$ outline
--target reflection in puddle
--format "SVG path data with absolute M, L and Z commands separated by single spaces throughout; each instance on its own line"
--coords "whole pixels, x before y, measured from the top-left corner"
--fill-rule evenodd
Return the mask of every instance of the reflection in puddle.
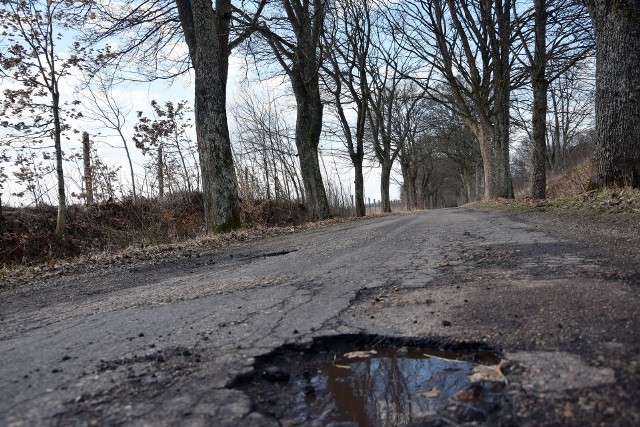
M 504 393 L 506 380 L 500 369 L 500 357 L 492 352 L 467 347 L 461 351 L 447 351 L 415 346 L 403 347 L 400 341 L 386 340 L 387 347 L 369 345 L 348 336 L 343 340 L 327 338 L 305 349 L 293 346 L 286 346 L 257 360 L 254 373 L 236 384 L 251 396 L 257 410 L 277 419 L 282 426 L 296 426 L 312 420 L 321 425 L 345 422 L 360 426 L 403 426 L 412 424 L 431 425 L 454 425 L 462 423 L 507 421 L 511 419 L 511 407 Z
M 322 418 L 329 410 L 331 421 L 352 421 L 361 426 L 401 426 L 443 413 L 453 403 L 472 405 L 482 400 L 491 400 L 492 390 L 502 388 L 494 383 L 482 382 L 474 383 L 468 378 L 474 374 L 474 364 L 454 359 L 459 358 L 460 354 L 435 354 L 432 350 L 429 355 L 418 349 L 407 349 L 383 348 L 369 354 L 364 353 L 359 357 L 339 357 L 316 371 L 296 380 L 305 393 L 306 412 L 311 419 Z

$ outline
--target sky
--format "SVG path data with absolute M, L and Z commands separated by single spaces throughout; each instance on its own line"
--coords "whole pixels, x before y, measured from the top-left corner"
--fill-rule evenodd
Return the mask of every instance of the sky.
M 143 166 L 149 159 L 134 144 L 131 138 L 134 134 L 133 127 L 137 120 L 136 113 L 141 110 L 147 115 L 151 114 L 150 102 L 154 100 L 163 105 L 167 100 L 175 103 L 186 100 L 193 106 L 193 87 L 188 78 L 180 78 L 171 82 L 159 81 L 149 83 L 133 82 L 122 83 L 113 89 L 113 96 L 117 101 L 118 105 L 129 111 L 124 129 L 136 174 L 142 174 Z M 285 78 L 276 77 L 261 83 L 257 82 L 252 70 L 247 70 L 244 59 L 237 55 L 233 55 L 230 62 L 227 92 L 228 112 L 237 102 L 242 86 L 249 84 L 249 90 L 260 96 L 260 91 L 266 88 L 282 97 L 282 102 L 294 107 L 296 103 L 290 93 L 289 81 Z M 119 178 L 129 188 L 131 181 L 125 152 L 122 143 L 113 130 L 104 129 L 97 123 L 84 118 L 71 124 L 78 131 L 88 131 L 92 136 L 92 141 L 103 161 L 111 166 L 120 166 Z M 326 169 L 335 183 L 341 182 L 345 189 L 350 187 L 350 194 L 354 194 L 353 185 L 354 178 L 352 166 L 343 158 L 335 158 L 328 153 L 341 149 L 346 155 L 346 149 L 339 143 L 324 138 L 320 147 Z M 23 190 L 12 175 L 12 168 L 8 165 L 5 170 L 10 180 L 4 184 L 2 203 L 18 206 L 23 205 L 29 206 L 31 202 L 27 197 L 20 198 L 10 195 Z M 365 198 L 380 200 L 379 168 L 372 162 L 365 170 Z M 67 195 L 79 192 L 78 185 L 80 172 L 77 166 L 65 161 L 65 175 L 68 181 Z M 61 88 L 63 102 L 79 98 L 75 85 L 80 79 L 79 75 L 69 77 L 62 81 Z M 69 140 L 63 141 L 63 149 L 66 154 L 81 151 L 80 134 L 68 132 Z M 295 124 L 295 108 L 288 107 L 286 117 L 292 128 Z M 229 124 L 232 142 L 237 128 L 233 118 L 229 113 Z M 392 182 L 391 199 L 399 198 L 398 186 Z M 55 205 L 55 185 L 50 184 L 52 194 L 48 200 Z M 329 107 L 325 107 L 325 120 L 331 120 Z M 76 203 L 79 199 L 74 199 L 70 203 Z M 51 182 L 56 177 L 51 176 Z M 7 84 L 3 82 L 0 87 Z

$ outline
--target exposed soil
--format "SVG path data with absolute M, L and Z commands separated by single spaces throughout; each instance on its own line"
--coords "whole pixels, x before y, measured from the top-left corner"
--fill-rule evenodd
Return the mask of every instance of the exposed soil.
M 616 209 L 612 211 L 589 208 L 576 209 L 543 204 L 539 207 L 499 205 L 493 207 L 517 221 L 525 222 L 536 229 L 543 230 L 550 234 L 570 241 L 579 242 L 599 253 L 614 256 L 618 262 L 628 261 L 632 263 L 640 262 L 640 212 L 636 209 Z

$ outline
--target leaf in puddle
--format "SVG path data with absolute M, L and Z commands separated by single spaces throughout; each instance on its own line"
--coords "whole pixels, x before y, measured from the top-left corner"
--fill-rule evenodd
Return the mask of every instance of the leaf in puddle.
M 437 388 L 436 387 L 429 389 L 429 390 L 416 393 L 418 397 L 430 398 L 434 398 L 438 397 L 441 393 L 441 391 Z
M 338 368 L 345 369 L 351 369 L 351 367 L 347 365 L 341 365 L 335 364 L 334 366 Z
M 488 366 L 484 365 L 476 365 L 473 369 L 473 374 L 469 375 L 468 378 L 471 382 L 487 382 L 502 383 L 506 384 L 507 380 L 501 370 L 502 362 L 497 365 Z
M 344 357 L 348 359 L 361 358 L 367 358 L 377 354 L 377 351 L 373 350 L 368 350 L 370 351 L 355 351 L 347 353 L 344 354 Z
M 471 402 L 479 400 L 481 391 L 482 391 L 482 386 L 478 384 L 473 384 L 469 387 L 455 393 L 452 397 L 455 400 L 461 402 Z

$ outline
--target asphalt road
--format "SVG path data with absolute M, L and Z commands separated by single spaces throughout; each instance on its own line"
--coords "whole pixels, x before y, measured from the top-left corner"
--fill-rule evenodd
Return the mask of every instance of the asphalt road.
M 239 375 L 251 371 L 254 358 L 289 342 L 307 343 L 317 336 L 363 333 L 487 343 L 512 363 L 507 392 L 514 405 L 517 425 L 640 425 L 640 289 L 638 264 L 601 249 L 555 236 L 500 214 L 460 208 L 363 220 L 220 249 L 193 249 L 159 259 L 121 263 L 51 280 L 41 286 L 1 292 L 0 299 L 0 425 L 194 425 L 237 426 L 278 425 L 277 421 L 255 412 L 248 395 L 226 387 Z

